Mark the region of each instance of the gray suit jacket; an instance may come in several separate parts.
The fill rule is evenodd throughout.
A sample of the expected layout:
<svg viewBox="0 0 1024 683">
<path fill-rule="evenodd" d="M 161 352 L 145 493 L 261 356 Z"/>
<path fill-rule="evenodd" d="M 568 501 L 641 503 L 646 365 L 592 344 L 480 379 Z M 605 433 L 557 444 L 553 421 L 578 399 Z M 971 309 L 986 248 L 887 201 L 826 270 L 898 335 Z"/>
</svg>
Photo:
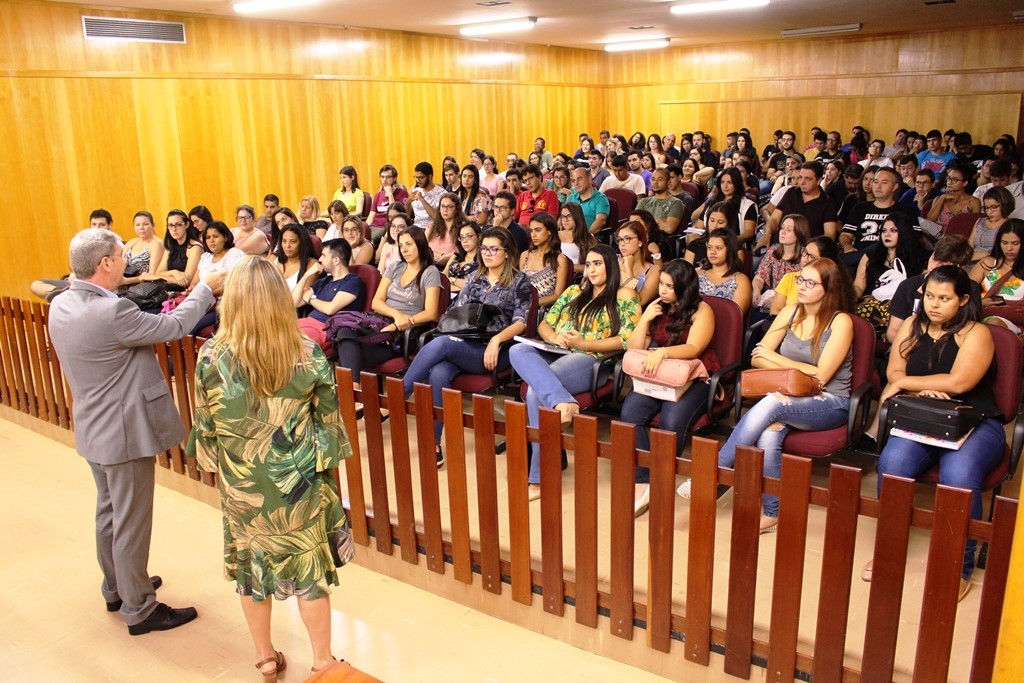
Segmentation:
<svg viewBox="0 0 1024 683">
<path fill-rule="evenodd" d="M 88 461 L 103 465 L 117 464 L 155 455 L 181 442 L 185 432 L 169 388 L 160 370 L 152 346 L 157 343 L 179 339 L 187 334 L 215 301 L 209 287 L 200 286 L 170 315 L 145 314 L 130 300 L 108 297 L 102 288 L 76 279 L 67 291 L 54 299 L 50 307 L 48 324 L 51 338 L 72 393 L 76 450 Z"/>
</svg>

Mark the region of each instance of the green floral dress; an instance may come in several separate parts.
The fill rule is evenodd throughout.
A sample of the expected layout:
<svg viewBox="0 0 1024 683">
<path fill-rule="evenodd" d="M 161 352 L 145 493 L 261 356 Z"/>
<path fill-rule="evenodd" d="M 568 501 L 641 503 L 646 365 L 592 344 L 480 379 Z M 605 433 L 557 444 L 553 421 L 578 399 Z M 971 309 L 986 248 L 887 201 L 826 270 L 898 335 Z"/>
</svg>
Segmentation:
<svg viewBox="0 0 1024 683">
<path fill-rule="evenodd" d="M 194 425 L 186 449 L 201 470 L 218 473 L 223 515 L 225 577 L 237 583 L 237 591 L 259 602 L 271 595 L 281 600 L 292 595 L 311 600 L 329 595 L 329 584 L 338 585 L 336 568 L 351 558 L 352 549 L 344 512 L 329 472 L 352 452 L 340 420 L 333 371 L 318 345 L 306 339 L 310 360 L 299 364 L 290 383 L 271 397 L 256 395 L 245 373 L 233 366 L 230 351 L 217 345 L 215 337 L 202 346 L 197 363 Z"/>
</svg>

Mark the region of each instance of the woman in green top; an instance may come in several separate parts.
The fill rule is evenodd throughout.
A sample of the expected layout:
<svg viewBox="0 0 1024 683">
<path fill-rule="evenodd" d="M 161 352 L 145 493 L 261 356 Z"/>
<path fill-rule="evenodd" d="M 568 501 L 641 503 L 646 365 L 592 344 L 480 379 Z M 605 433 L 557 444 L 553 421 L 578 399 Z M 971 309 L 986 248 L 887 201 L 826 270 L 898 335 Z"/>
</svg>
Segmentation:
<svg viewBox="0 0 1024 683">
<path fill-rule="evenodd" d="M 339 418 L 334 372 L 318 346 L 298 331 L 294 308 L 283 277 L 269 260 L 249 255 L 230 271 L 220 305 L 221 329 L 201 349 L 196 369 L 195 422 L 186 450 L 204 472 L 217 472 L 223 513 L 225 576 L 235 583 L 265 681 L 273 681 L 286 664 L 284 656 L 273 648 L 270 624 L 272 598 L 298 597 L 299 611 L 311 639 L 315 671 L 332 663 L 329 584 L 338 585 L 336 568 L 352 557 L 352 542 L 331 472 L 352 452 Z"/>
<path fill-rule="evenodd" d="M 510 363 L 529 386 L 526 398 L 530 426 L 538 426 L 540 406 L 560 410 L 563 422 L 569 422 L 580 409 L 573 395 L 590 389 L 593 367 L 606 354 L 624 349 L 626 341 L 637 323 L 640 309 L 638 294 L 633 290 L 620 287 L 620 274 L 615 253 L 609 245 L 597 244 L 586 253 L 583 284 L 570 286 L 551 307 L 538 328 L 538 336 L 545 341 L 568 351 L 564 353 L 542 351 L 532 345 L 519 343 L 510 350 Z M 529 479 L 531 500 L 538 498 L 540 471 L 539 444 L 534 444 Z M 601 373 L 607 373 L 610 369 L 602 368 Z"/>
</svg>

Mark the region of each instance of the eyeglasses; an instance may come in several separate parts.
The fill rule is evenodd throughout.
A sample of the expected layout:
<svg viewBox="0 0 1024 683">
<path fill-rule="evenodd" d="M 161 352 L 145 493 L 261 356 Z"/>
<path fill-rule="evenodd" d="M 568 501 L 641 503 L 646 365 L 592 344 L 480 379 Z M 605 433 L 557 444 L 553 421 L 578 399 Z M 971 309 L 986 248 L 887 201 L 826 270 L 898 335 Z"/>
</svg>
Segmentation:
<svg viewBox="0 0 1024 683">
<path fill-rule="evenodd" d="M 478 236 L 475 233 L 472 233 L 468 234 L 460 235 L 459 238 L 460 241 L 464 241 L 474 239 Z"/>
<path fill-rule="evenodd" d="M 951 176 L 947 176 L 947 183 L 964 183 L 966 179 Z"/>
<path fill-rule="evenodd" d="M 358 234 L 362 232 L 359 227 L 355 226 L 347 226 L 342 228 L 342 232 L 345 233 Z"/>
<path fill-rule="evenodd" d="M 384 181 L 393 179 L 395 177 L 391 175 L 382 175 L 381 174 L 380 179 Z"/>
<path fill-rule="evenodd" d="M 445 209 L 450 210 L 454 210 L 456 205 L 452 204 L 440 204 L 440 209 L 445 210 Z"/>
<path fill-rule="evenodd" d="M 236 217 L 236 221 L 240 223 L 243 222 L 247 222 L 253 220 L 253 217 L 248 215 L 239 215 L 237 216 Z"/>
<path fill-rule="evenodd" d="M 796 285 L 812 289 L 821 284 L 821 283 L 798 275 L 795 279 Z"/>
<path fill-rule="evenodd" d="M 511 206 L 507 204 L 498 205 L 496 202 L 493 206 L 493 211 L 504 211 L 511 210 Z"/>
<path fill-rule="evenodd" d="M 504 250 L 504 248 L 499 246 L 483 246 L 479 248 L 480 253 L 484 255 L 495 255 Z"/>
<path fill-rule="evenodd" d="M 623 236 L 616 239 L 616 243 L 621 245 L 624 244 L 628 244 L 633 241 L 640 239 L 635 236 Z"/>
<path fill-rule="evenodd" d="M 983 207 L 985 212 L 992 211 L 996 211 L 1001 210 L 1001 206 L 999 205 L 986 205 Z"/>
</svg>

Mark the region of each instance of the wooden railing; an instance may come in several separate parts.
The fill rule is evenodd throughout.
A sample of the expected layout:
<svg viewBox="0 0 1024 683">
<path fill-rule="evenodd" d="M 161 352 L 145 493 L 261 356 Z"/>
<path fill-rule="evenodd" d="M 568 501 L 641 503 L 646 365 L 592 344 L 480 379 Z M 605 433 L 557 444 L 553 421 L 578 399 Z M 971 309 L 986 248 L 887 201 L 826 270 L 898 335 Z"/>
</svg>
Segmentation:
<svg viewBox="0 0 1024 683">
<path fill-rule="evenodd" d="M 780 480 L 763 478 L 761 452 L 739 448 L 735 470 L 717 468 L 717 441 L 694 437 L 691 461 L 675 458 L 675 434 L 653 431 L 650 452 L 636 451 L 633 426 L 613 421 L 609 442 L 599 441 L 597 418 L 577 415 L 572 434 L 563 434 L 557 411 L 541 410 L 539 428 L 528 428 L 524 404 L 504 402 L 504 420 L 496 419 L 494 398 L 473 395 L 471 410 L 465 412 L 461 393 L 445 390 L 442 408 L 433 408 L 430 389 L 419 384 L 407 402 L 401 381 L 388 377 L 381 396 L 377 376 L 363 374 L 359 390 L 346 369 L 337 371 L 342 418 L 352 440 L 354 456 L 344 462 L 342 483 L 356 542 L 417 565 L 422 554 L 428 571 L 444 575 L 450 567 L 456 580 L 497 595 L 508 589 L 514 602 L 533 606 L 539 594 L 541 610 L 629 640 L 643 630 L 647 647 L 666 653 L 680 640 L 684 658 L 707 667 L 712 653 L 723 654 L 726 674 L 749 679 L 752 665 L 766 667 L 772 681 L 879 681 L 893 678 L 905 581 L 911 528 L 931 530 L 913 668 L 914 681 L 947 681 L 964 544 L 968 536 L 989 543 L 969 679 L 984 682 L 991 677 L 1018 503 L 1000 497 L 992 524 L 969 520 L 970 493 L 939 486 L 933 511 L 913 507 L 915 482 L 886 476 L 880 500 L 861 496 L 861 470 L 832 464 L 827 488 L 811 486 L 811 461 L 785 455 Z M 4 298 L 2 312 L 0 398 L 6 406 L 69 429 L 70 398 L 45 330 L 46 306 Z M 856 528 L 862 518 L 877 518 L 873 575 L 867 607 L 862 651 L 848 654 L 847 628 L 852 592 Z M 771 595 L 768 627 L 754 628 L 758 601 L 759 520 L 762 491 L 781 495 Z M 197 342 L 189 338 L 156 347 L 158 359 L 189 427 Z M 809 646 L 798 639 L 807 547 L 820 541 L 822 558 L 813 642 Z M 651 468 L 651 491 L 647 538 L 635 537 L 633 468 L 638 462 Z M 676 547 L 675 513 L 680 501 L 673 490 L 679 475 L 693 478 L 686 547 Z M 445 419 L 447 505 L 442 507 L 439 477 L 433 456 L 433 419 Z M 178 447 L 158 458 L 161 466 L 213 486 L 214 475 L 199 473 Z M 528 446 L 540 442 L 541 496 L 538 508 L 531 508 L 527 492 Z M 718 529 L 717 491 L 720 483 L 736 489 L 729 530 Z M 564 560 L 563 503 L 573 505 L 572 568 Z M 715 574 L 715 542 L 729 538 L 728 575 Z M 824 508 L 824 538 L 810 537 L 807 522 L 814 506 Z M 540 565 L 533 568 L 530 517 L 540 514 Z M 673 590 L 674 557 L 686 552 L 685 589 Z M 711 601 L 716 580 L 728 585 L 724 620 Z M 609 509 L 608 548 L 599 547 L 599 504 Z M 610 460 L 610 494 L 599 496 L 599 460 Z M 389 453 L 378 409 L 382 403 L 391 410 Z M 561 476 L 560 449 L 573 454 L 572 480 Z M 611 560 L 608 580 L 599 581 L 599 549 Z M 637 552 L 647 556 L 647 577 L 633 576 Z M 497 437 L 505 436 L 505 473 L 498 473 Z M 499 482 L 507 483 L 507 507 L 500 505 Z M 475 471 L 475 494 L 470 496 L 469 466 Z M 364 404 L 361 438 L 356 402 Z M 507 529 L 507 543 L 501 544 L 500 526 Z M 474 516 L 478 533 L 469 533 Z"/>
</svg>

